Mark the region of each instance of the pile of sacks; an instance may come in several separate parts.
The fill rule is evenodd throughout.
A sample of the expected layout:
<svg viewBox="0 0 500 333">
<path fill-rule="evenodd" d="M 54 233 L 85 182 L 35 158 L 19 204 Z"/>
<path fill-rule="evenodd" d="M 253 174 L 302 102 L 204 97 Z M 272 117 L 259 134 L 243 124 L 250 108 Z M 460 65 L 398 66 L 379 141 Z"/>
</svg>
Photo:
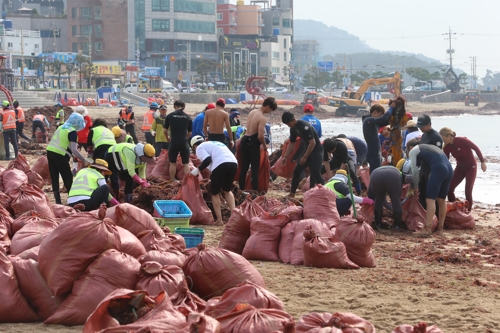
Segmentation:
<svg viewBox="0 0 500 333">
<path fill-rule="evenodd" d="M 339 268 L 352 269 L 362 267 L 376 267 L 376 261 L 372 252 L 372 247 L 376 236 L 371 226 L 362 220 L 349 217 L 340 218 L 335 203 L 335 193 L 322 185 L 318 185 L 304 194 L 304 207 L 296 206 L 291 201 L 282 202 L 276 199 L 271 199 L 261 196 L 252 201 L 250 197 L 238 207 L 234 209 L 220 241 L 220 247 L 242 255 L 249 260 L 279 261 L 296 265 L 302 265 L 325 268 Z"/>
</svg>

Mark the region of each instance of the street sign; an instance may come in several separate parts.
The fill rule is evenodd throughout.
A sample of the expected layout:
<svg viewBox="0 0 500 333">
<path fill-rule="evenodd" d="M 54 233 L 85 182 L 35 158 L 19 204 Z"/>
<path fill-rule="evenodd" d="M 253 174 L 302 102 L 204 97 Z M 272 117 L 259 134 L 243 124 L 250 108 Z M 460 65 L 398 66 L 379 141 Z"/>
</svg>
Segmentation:
<svg viewBox="0 0 500 333">
<path fill-rule="evenodd" d="M 181 72 L 180 70 L 178 73 L 179 76 L 182 76 L 183 74 L 182 70 Z"/>
<path fill-rule="evenodd" d="M 174 55 L 173 54 L 170 58 L 171 63 L 172 62 L 175 62 L 176 60 Z"/>
<path fill-rule="evenodd" d="M 332 71 L 333 69 L 333 62 L 318 62 L 318 67 L 320 67 L 321 71 Z"/>
</svg>

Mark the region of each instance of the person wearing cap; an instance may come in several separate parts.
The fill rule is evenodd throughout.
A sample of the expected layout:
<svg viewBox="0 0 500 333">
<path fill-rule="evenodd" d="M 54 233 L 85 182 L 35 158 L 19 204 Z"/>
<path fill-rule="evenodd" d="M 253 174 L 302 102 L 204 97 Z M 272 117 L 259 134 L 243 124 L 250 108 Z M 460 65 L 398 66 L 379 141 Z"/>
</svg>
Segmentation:
<svg viewBox="0 0 500 333">
<path fill-rule="evenodd" d="M 170 143 L 170 146 L 168 152 L 168 156 L 170 164 L 169 171 L 169 176 L 171 181 L 175 180 L 176 171 L 177 157 L 180 154 L 185 175 L 189 173 L 190 169 L 189 167 L 190 153 L 188 140 L 191 136 L 192 128 L 192 121 L 190 116 L 184 112 L 185 107 L 185 103 L 179 99 L 174 102 L 174 107 L 175 111 L 167 115 L 165 121 L 163 131 L 165 136 Z"/>
<path fill-rule="evenodd" d="M 118 122 L 123 124 L 125 132 L 129 134 L 132 137 L 134 144 L 137 144 L 138 142 L 135 131 L 135 118 L 133 109 L 131 105 L 130 105 L 125 108 L 121 109 L 119 113 L 119 117 Z"/>
<path fill-rule="evenodd" d="M 430 235 L 432 231 L 431 227 L 433 218 L 437 211 L 436 204 L 439 206 L 438 215 L 438 231 L 443 231 L 444 222 L 446 215 L 447 209 L 445 200 L 448 193 L 453 175 L 453 169 L 446 155 L 441 149 L 434 145 L 428 144 L 419 144 L 410 151 L 409 156 L 411 163 L 413 182 L 412 187 L 408 192 L 408 197 L 414 193 L 423 192 L 420 180 L 420 175 L 418 167 L 423 168 L 429 171 L 427 183 L 423 195 L 426 201 L 426 222 L 424 228 L 416 235 Z"/>
<path fill-rule="evenodd" d="M 151 132 L 151 128 L 155 118 L 156 111 L 157 111 L 159 107 L 157 103 L 156 102 L 152 102 L 149 107 L 149 110 L 144 114 L 143 121 L 142 129 L 145 135 L 146 140 L 146 144 L 147 143 L 154 145 L 155 141 L 155 138 Z"/>
<path fill-rule="evenodd" d="M 322 136 L 322 128 L 320 120 L 314 116 L 313 117 L 314 107 L 312 104 L 306 104 L 303 109 L 305 115 L 300 119 L 308 122 L 313 126 L 317 133 L 319 138 L 323 137 Z"/>
<path fill-rule="evenodd" d="M 303 120 L 296 120 L 292 112 L 286 111 L 282 114 L 282 122 L 290 128 L 290 143 L 285 154 L 282 158 L 282 164 L 286 166 L 287 159 L 293 151 L 297 137 L 300 137 L 302 142 L 307 143 L 306 150 L 302 153 L 294 170 L 289 197 L 294 198 L 298 186 L 300 181 L 302 172 L 308 167 L 310 171 L 310 188 L 313 188 L 317 184 L 323 184 L 325 183 L 321 175 L 321 170 L 324 153 L 323 147 L 313 126 L 309 123 Z"/>
<path fill-rule="evenodd" d="M 84 168 L 79 171 L 74 178 L 72 186 L 69 192 L 67 202 L 69 206 L 74 207 L 77 205 L 84 205 L 84 211 L 90 211 L 98 209 L 100 205 L 109 203 L 110 206 L 116 206 L 119 202 L 110 195 L 110 189 L 106 182 L 105 176 L 111 175 L 112 173 L 108 168 L 108 163 L 104 160 L 100 159 L 96 159 L 88 168 Z"/>
<path fill-rule="evenodd" d="M 218 141 L 225 144 L 227 143 L 226 137 L 224 133 L 224 125 L 228 133 L 232 132 L 229 119 L 229 115 L 224 109 L 225 105 L 225 101 L 223 98 L 219 98 L 215 104 L 215 108 L 206 111 L 205 117 L 203 125 L 203 131 L 208 141 Z M 229 139 L 228 147 L 231 148 L 233 147 L 234 143 L 232 136 Z"/>
<path fill-rule="evenodd" d="M 55 120 L 55 124 L 56 128 L 63 124 L 65 122 L 64 118 L 65 120 L 64 108 L 60 101 L 53 107 L 56 109 L 56 113 L 54 118 Z"/>
<path fill-rule="evenodd" d="M 405 153 L 407 157 L 406 159 L 401 159 L 397 164 L 396 168 L 400 170 L 403 174 L 404 176 L 408 177 L 412 177 L 411 162 L 409 158 L 409 154 L 413 148 L 421 143 L 419 138 L 415 138 L 413 139 L 408 141 L 406 145 L 406 148 Z M 407 182 L 411 184 L 413 182 Z"/>
<path fill-rule="evenodd" d="M 28 141 L 31 141 L 29 137 L 26 136 L 23 132 L 25 120 L 25 116 L 23 108 L 22 109 L 19 105 L 19 101 L 15 100 L 13 102 L 13 108 L 15 112 L 16 116 L 16 132 L 18 136 Z"/>
<path fill-rule="evenodd" d="M 37 115 L 33 116 L 32 127 L 32 141 L 35 141 L 36 137 L 36 130 L 39 128 L 43 135 L 43 143 L 47 142 L 46 141 L 46 133 L 49 128 L 50 128 L 50 124 L 45 116 L 39 111 L 37 111 Z"/>
<path fill-rule="evenodd" d="M 207 110 L 215 109 L 215 104 L 213 103 L 209 103 L 202 112 L 195 117 L 193 121 L 191 138 L 198 135 L 204 137 L 205 139 L 205 135 L 203 129 L 204 121 L 206 114 Z"/>
<path fill-rule="evenodd" d="M 340 169 L 344 163 L 348 168 L 353 185 L 357 193 L 361 194 L 361 185 L 356 174 L 356 157 L 349 153 L 349 148 L 343 138 L 329 138 L 324 140 L 323 145 L 323 165 L 321 169 L 321 174 L 326 173 L 329 178 L 332 171 Z"/>
<path fill-rule="evenodd" d="M 231 212 L 235 207 L 235 199 L 231 191 L 233 183 L 237 170 L 238 165 L 235 157 L 225 144 L 217 141 L 204 141 L 203 137 L 199 136 L 193 136 L 190 141 L 191 147 L 196 155 L 202 162 L 198 167 L 191 171 L 191 175 L 196 176 L 207 167 L 211 172 L 211 190 L 212 202 L 216 218 L 215 225 L 223 225 L 221 210 L 220 192 L 222 191 Z"/>
<path fill-rule="evenodd" d="M 125 202 L 130 203 L 132 199 L 133 186 L 134 182 L 143 187 L 149 187 L 149 184 L 146 179 L 146 164 L 154 163 L 155 149 L 151 144 L 145 144 L 140 143 L 136 145 L 128 143 L 120 143 L 109 148 L 106 158 L 110 170 L 112 171 L 111 180 L 112 189 L 115 197 L 118 197 L 119 189 L 119 179 L 125 181 L 124 196 L 125 194 Z"/>
<path fill-rule="evenodd" d="M 81 105 L 76 107 L 74 112 L 81 114 L 84 118 L 85 127 L 81 130 L 77 132 L 78 138 L 77 142 L 79 151 L 82 147 L 83 147 L 85 151 L 87 151 L 87 147 L 88 137 L 90 130 L 92 126 L 92 120 L 88 114 L 88 112 L 87 108 Z M 73 174 L 76 175 L 77 169 L 77 163 L 74 158 L 73 163 Z"/>
<path fill-rule="evenodd" d="M 457 137 L 455 132 L 447 127 L 443 127 L 439 132 L 443 139 L 445 144 L 443 150 L 447 157 L 449 158 L 450 154 L 455 158 L 457 164 L 455 168 L 448 193 L 448 201 L 453 203 L 456 199 L 455 192 L 456 187 L 465 179 L 465 197 L 469 204 L 467 209 L 470 211 L 473 205 L 472 192 L 477 173 L 477 163 L 473 153 L 474 150 L 481 163 L 481 168 L 483 172 L 486 172 L 487 166 L 481 151 L 472 141 L 465 137 Z"/>
<path fill-rule="evenodd" d="M 236 126 L 240 126 L 240 112 L 236 109 L 231 109 L 229 116 L 230 120 L 230 126 L 232 127 Z"/>
<path fill-rule="evenodd" d="M 9 142 L 11 143 L 14 149 L 14 159 L 17 158 L 18 152 L 17 136 L 16 125 L 16 116 L 15 112 L 11 107 L 9 101 L 2 101 L 2 111 L 0 114 L 0 129 L 3 133 L 3 137 L 5 150 L 5 156 L 4 160 L 10 160 L 10 155 Z"/>
<path fill-rule="evenodd" d="M 160 115 L 154 119 L 151 129 L 151 133 L 155 139 L 154 147 L 156 152 L 154 156 L 158 157 L 163 149 L 168 150 L 170 145 L 163 131 L 165 121 L 167 112 L 167 105 L 162 105 L 159 109 Z"/>
<path fill-rule="evenodd" d="M 107 129 L 108 124 L 106 120 L 102 118 L 97 118 L 94 122 L 91 129 L 90 129 L 87 141 L 87 149 L 88 153 L 92 156 L 94 160 L 99 159 L 105 160 L 108 149 L 112 146 L 116 144 L 113 132 L 108 128 Z"/>
<path fill-rule="evenodd" d="M 352 206 L 351 196 L 350 191 L 348 184 L 347 171 L 340 169 L 336 171 L 335 176 L 330 179 L 325 185 L 325 187 L 333 191 L 336 195 L 336 204 L 337 210 L 340 216 L 345 216 Z M 353 195 L 355 203 L 366 205 L 373 205 L 373 200 L 369 198 L 365 198 Z"/>
<path fill-rule="evenodd" d="M 406 150 L 407 142 L 408 142 L 413 139 L 422 137 L 422 133 L 420 130 L 417 126 L 417 121 L 416 121 L 412 119 L 408 121 L 406 126 L 407 130 L 405 131 L 406 133 L 403 143 L 403 150 Z"/>
<path fill-rule="evenodd" d="M 72 113 L 66 122 L 62 125 L 58 127 L 47 147 L 47 157 L 53 192 L 56 204 L 62 204 L 59 189 L 59 175 L 61 176 L 65 187 L 67 191 L 71 190 L 73 179 L 73 175 L 69 163 L 71 156 L 74 156 L 83 162 L 84 166 L 88 166 L 89 162 L 82 156 L 77 147 L 77 132 L 85 127 L 83 116 L 77 113 Z"/>
<path fill-rule="evenodd" d="M 115 139 L 115 143 L 129 143 L 134 144 L 133 137 L 128 134 L 127 134 L 125 130 L 120 128 L 119 126 L 114 126 L 111 130 L 113 134 Z"/>
</svg>

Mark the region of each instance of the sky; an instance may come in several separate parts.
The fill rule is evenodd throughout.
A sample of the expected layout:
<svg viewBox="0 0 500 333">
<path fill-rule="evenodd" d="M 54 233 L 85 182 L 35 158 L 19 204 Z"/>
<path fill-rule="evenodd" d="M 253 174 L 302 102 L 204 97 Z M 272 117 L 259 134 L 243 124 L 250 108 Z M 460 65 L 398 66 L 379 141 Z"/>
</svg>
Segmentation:
<svg viewBox="0 0 500 333">
<path fill-rule="evenodd" d="M 448 32 L 452 30 L 452 47 L 455 51 L 453 58 L 453 67 L 457 67 L 470 74 L 472 61 L 470 57 L 476 56 L 478 78 L 484 77 L 487 69 L 500 73 L 500 0 L 494 0 L 375 0 L 342 1 L 334 0 L 294 0 L 294 19 L 313 19 L 346 31 L 356 36 L 373 48 L 383 51 L 401 51 L 421 54 L 449 64 L 449 56 L 446 52 L 449 47 Z M 245 0 L 245 4 L 249 4 L 251 0 Z M 271 0 L 274 6 L 277 0 Z"/>
</svg>

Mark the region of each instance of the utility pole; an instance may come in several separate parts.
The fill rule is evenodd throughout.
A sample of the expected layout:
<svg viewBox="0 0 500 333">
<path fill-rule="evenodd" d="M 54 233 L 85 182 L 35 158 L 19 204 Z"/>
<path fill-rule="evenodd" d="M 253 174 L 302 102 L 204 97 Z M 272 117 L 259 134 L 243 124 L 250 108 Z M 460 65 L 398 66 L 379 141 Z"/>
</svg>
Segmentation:
<svg viewBox="0 0 500 333">
<path fill-rule="evenodd" d="M 191 76 L 191 62 L 190 60 L 191 56 L 190 47 L 190 43 L 188 40 L 187 45 L 187 70 L 188 74 L 187 79 L 187 88 L 188 86 L 187 92 L 190 93 L 191 87 L 190 88 Z"/>
<path fill-rule="evenodd" d="M 24 46 L 23 29 L 21 25 L 21 28 L 21 67 L 21 80 L 22 90 L 26 89 L 25 88 L 25 84 L 24 83 L 25 79 L 24 74 Z"/>
<path fill-rule="evenodd" d="M 456 50 L 452 49 L 452 35 L 456 35 L 456 33 L 452 33 L 451 28 L 450 26 L 449 28 L 449 32 L 442 35 L 448 35 L 447 39 L 449 40 L 449 48 L 447 51 L 447 52 L 450 56 L 450 69 L 452 69 L 452 56 L 455 51 Z"/>
<path fill-rule="evenodd" d="M 136 67 L 136 80 L 137 86 L 139 89 L 139 69 L 140 55 L 139 42 L 139 38 L 136 38 L 135 41 L 136 51 L 135 49 Z"/>
</svg>

